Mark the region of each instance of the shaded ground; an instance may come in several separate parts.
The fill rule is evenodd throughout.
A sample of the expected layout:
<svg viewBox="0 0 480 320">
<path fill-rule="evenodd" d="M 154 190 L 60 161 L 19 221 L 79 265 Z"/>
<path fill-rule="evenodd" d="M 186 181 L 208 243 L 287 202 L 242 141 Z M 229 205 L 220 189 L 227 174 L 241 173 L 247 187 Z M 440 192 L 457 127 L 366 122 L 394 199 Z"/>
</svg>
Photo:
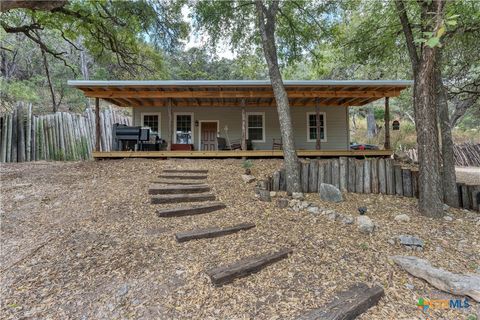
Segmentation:
<svg viewBox="0 0 480 320">
<path fill-rule="evenodd" d="M 152 160 L 128 159 L 124 160 L 74 163 L 47 163 L 9 164 L 1 166 L 1 274 L 2 318 L 118 318 L 213 319 L 291 319 L 307 309 L 319 306 L 331 299 L 335 291 L 343 289 L 356 282 L 379 283 L 386 288 L 386 296 L 379 305 L 363 315 L 362 319 L 423 319 L 427 316 L 414 305 L 419 297 L 433 298 L 442 296 L 426 283 L 411 277 L 389 262 L 388 256 L 395 254 L 414 254 L 431 260 L 433 264 L 455 272 L 474 272 L 480 267 L 480 235 L 477 221 L 478 215 L 467 211 L 449 209 L 455 221 L 435 220 L 421 217 L 416 210 L 415 200 L 390 196 L 348 194 L 346 203 L 334 205 L 323 203 L 313 194 L 307 199 L 324 207 L 356 215 L 358 206 L 367 206 L 369 215 L 380 228 L 370 236 L 359 233 L 354 225 L 344 225 L 322 216 L 276 208 L 274 203 L 261 203 L 254 197 L 253 184 L 247 186 L 240 180 L 242 160 Z M 190 217 L 158 218 L 147 194 L 149 181 L 165 167 L 210 168 L 208 180 L 218 198 L 229 206 L 226 210 Z M 205 273 L 207 269 L 251 255 L 273 250 L 284 246 L 293 246 L 294 255 L 256 274 L 220 288 L 213 287 Z M 178 231 L 213 225 L 229 225 L 251 220 L 258 225 L 255 229 L 220 238 L 177 244 L 172 235 Z M 427 241 L 423 252 L 413 252 L 387 242 L 394 236 L 407 233 L 418 236 Z M 252 170 L 257 177 L 268 174 L 281 164 L 279 160 L 255 160 Z M 468 311 L 442 310 L 431 313 L 432 318 L 447 319 L 463 318 L 480 307 L 472 302 L 473 306 Z M 395 222 L 393 218 L 398 213 L 408 213 L 412 219 L 409 223 Z"/>
</svg>

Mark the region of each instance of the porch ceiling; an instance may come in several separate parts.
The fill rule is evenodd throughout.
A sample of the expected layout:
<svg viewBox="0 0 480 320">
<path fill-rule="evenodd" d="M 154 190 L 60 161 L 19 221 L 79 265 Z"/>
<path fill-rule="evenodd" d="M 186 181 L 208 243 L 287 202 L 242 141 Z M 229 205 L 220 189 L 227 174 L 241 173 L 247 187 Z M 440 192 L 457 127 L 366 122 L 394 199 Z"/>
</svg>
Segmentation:
<svg viewBox="0 0 480 320">
<path fill-rule="evenodd" d="M 201 81 L 68 81 L 69 85 L 82 90 L 87 97 L 103 99 L 118 106 L 125 107 L 156 106 L 160 107 L 167 106 L 171 100 L 172 106 L 185 107 L 205 107 L 248 106 L 254 107 L 275 106 L 275 101 L 272 87 L 269 81 L 258 80 L 254 81 L 245 80 L 233 81 L 229 80 L 221 81 Z M 322 81 L 284 81 L 291 107 L 304 106 L 315 106 L 317 100 L 320 106 L 361 106 L 385 97 L 397 97 L 401 91 L 412 85 L 413 81 L 391 80 L 373 80 L 341 81 L 326 80 Z"/>
</svg>

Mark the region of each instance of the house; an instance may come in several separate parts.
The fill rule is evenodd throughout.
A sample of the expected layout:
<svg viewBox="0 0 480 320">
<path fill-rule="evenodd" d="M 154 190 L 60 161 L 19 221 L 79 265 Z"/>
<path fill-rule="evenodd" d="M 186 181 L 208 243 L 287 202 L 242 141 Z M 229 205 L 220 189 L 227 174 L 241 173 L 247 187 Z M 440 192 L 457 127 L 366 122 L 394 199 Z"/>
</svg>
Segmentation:
<svg viewBox="0 0 480 320">
<path fill-rule="evenodd" d="M 281 150 L 274 150 L 274 142 L 280 147 L 281 133 L 275 100 L 270 81 L 259 80 L 169 81 L 78 81 L 68 81 L 68 84 L 83 91 L 85 96 L 96 99 L 97 108 L 101 99 L 121 107 L 132 107 L 134 125 L 149 127 L 157 135 L 168 142 L 168 151 L 149 152 L 148 156 L 175 156 L 179 150 L 190 151 L 180 156 L 232 156 L 232 152 L 220 151 L 218 140 L 227 142 L 238 141 L 243 150 L 234 154 L 240 156 L 282 156 Z M 390 80 L 370 80 L 340 81 L 327 80 L 311 81 L 288 81 L 284 82 L 289 99 L 295 144 L 299 155 L 319 156 L 326 155 L 366 155 L 369 151 L 373 155 L 390 155 L 389 130 L 389 98 L 397 97 L 401 91 L 412 85 L 412 81 Z M 350 150 L 349 125 L 349 108 L 367 104 L 380 99 L 385 99 L 385 109 L 386 133 L 385 150 Z M 125 154 L 111 152 L 110 156 L 121 156 Z M 97 151 L 94 156 L 108 156 L 106 153 L 102 154 Z M 137 156 L 145 156 L 145 153 L 137 152 Z M 253 150 L 247 150 L 247 145 Z"/>
</svg>

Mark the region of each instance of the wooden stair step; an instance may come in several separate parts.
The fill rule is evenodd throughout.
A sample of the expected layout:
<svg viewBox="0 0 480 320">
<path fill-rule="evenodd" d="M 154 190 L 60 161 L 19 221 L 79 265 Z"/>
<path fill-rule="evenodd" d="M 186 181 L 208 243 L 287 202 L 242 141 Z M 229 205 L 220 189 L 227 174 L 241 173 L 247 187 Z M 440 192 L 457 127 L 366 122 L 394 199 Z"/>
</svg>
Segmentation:
<svg viewBox="0 0 480 320">
<path fill-rule="evenodd" d="M 158 176 L 158 177 L 164 179 L 169 179 L 188 180 L 200 180 L 207 179 L 207 176 L 205 175 L 175 175 L 171 174 L 165 175 L 167 174 L 163 174 Z"/>
<path fill-rule="evenodd" d="M 166 173 L 192 173 L 203 174 L 207 174 L 208 172 L 208 170 L 202 169 L 164 169 L 163 172 Z"/>
<path fill-rule="evenodd" d="M 299 317 L 298 320 L 326 320 L 355 319 L 361 314 L 365 312 L 370 308 L 376 305 L 384 295 L 384 289 L 379 286 L 374 286 L 371 288 L 367 285 L 363 283 L 359 283 L 352 286 L 347 290 L 336 294 L 334 299 L 328 304 L 317 309 L 314 309 Z"/>
<path fill-rule="evenodd" d="M 150 183 L 157 184 L 178 185 L 200 185 L 205 183 L 204 181 L 194 180 L 154 180 Z"/>
<path fill-rule="evenodd" d="M 151 203 L 154 204 L 175 203 L 188 202 L 215 201 L 215 195 L 210 193 L 198 193 L 194 194 L 173 194 L 155 195 L 151 197 Z"/>
<path fill-rule="evenodd" d="M 206 184 L 192 185 L 166 185 L 168 186 L 163 185 L 155 184 L 150 186 L 149 190 L 149 194 L 153 195 L 156 194 L 184 194 L 199 193 L 206 192 L 210 191 L 210 187 Z"/>
<path fill-rule="evenodd" d="M 157 217 L 175 217 L 193 215 L 208 213 L 226 208 L 226 204 L 219 202 L 214 202 L 203 205 L 187 206 L 179 207 L 167 209 L 161 209 L 157 210 Z"/>
<path fill-rule="evenodd" d="M 242 223 L 237 225 L 221 228 L 223 227 L 213 227 L 193 230 L 176 233 L 175 235 L 177 242 L 185 242 L 190 240 L 208 238 L 212 238 L 227 235 L 238 232 L 243 230 L 247 230 L 255 227 L 255 223 Z"/>
<path fill-rule="evenodd" d="M 273 263 L 281 260 L 287 257 L 292 251 L 292 249 L 285 248 L 276 252 L 245 258 L 227 266 L 222 266 L 211 269 L 206 272 L 215 286 L 220 286 L 233 281 L 237 278 L 243 277 L 259 271 L 263 268 Z"/>
</svg>

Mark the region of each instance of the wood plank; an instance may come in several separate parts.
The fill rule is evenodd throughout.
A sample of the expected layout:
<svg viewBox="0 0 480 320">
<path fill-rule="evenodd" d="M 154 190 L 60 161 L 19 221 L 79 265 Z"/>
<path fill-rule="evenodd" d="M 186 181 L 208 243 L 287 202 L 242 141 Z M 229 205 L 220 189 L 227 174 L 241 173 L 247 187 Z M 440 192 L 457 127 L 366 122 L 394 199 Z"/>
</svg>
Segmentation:
<svg viewBox="0 0 480 320">
<path fill-rule="evenodd" d="M 371 164 L 370 159 L 365 159 L 363 160 L 364 170 L 364 193 L 371 193 Z"/>
<path fill-rule="evenodd" d="M 324 168 L 324 179 L 325 183 L 330 184 L 332 183 L 332 165 L 330 160 L 326 162 L 325 161 Z"/>
<path fill-rule="evenodd" d="M 385 159 L 378 159 L 378 176 L 379 192 L 386 195 L 387 191 L 386 173 L 385 164 Z"/>
<path fill-rule="evenodd" d="M 319 167 L 318 162 L 317 160 L 312 160 L 310 163 L 309 167 L 308 182 L 308 192 L 317 192 L 318 170 Z"/>
<path fill-rule="evenodd" d="M 471 209 L 471 194 L 469 194 L 468 190 L 468 186 L 465 184 L 461 183 L 460 185 L 461 195 L 461 207 L 465 209 Z"/>
<path fill-rule="evenodd" d="M 207 192 L 210 191 L 210 187 L 206 184 L 198 185 L 167 185 L 155 184 L 150 187 L 148 192 L 150 195 L 159 194 L 187 194 Z"/>
<path fill-rule="evenodd" d="M 317 190 L 320 190 L 320 186 L 325 180 L 325 162 L 323 161 L 319 161 L 318 171 L 317 184 Z"/>
<path fill-rule="evenodd" d="M 348 192 L 355 192 L 356 180 L 356 166 L 355 159 L 353 158 L 348 158 L 348 183 L 347 188 Z"/>
<path fill-rule="evenodd" d="M 199 180 L 181 180 L 167 179 L 163 180 L 159 179 L 161 180 L 152 180 L 151 183 L 154 184 L 174 185 L 201 185 L 205 183 L 205 181 Z"/>
<path fill-rule="evenodd" d="M 347 191 L 348 181 L 348 158 L 344 157 L 340 157 L 339 160 L 339 167 L 340 165 L 339 172 L 339 179 L 340 189 L 343 193 Z"/>
<path fill-rule="evenodd" d="M 358 193 L 363 193 L 364 191 L 364 166 L 363 161 L 359 160 L 356 160 L 355 163 L 356 172 L 355 175 L 355 192 Z"/>
<path fill-rule="evenodd" d="M 197 239 L 212 238 L 218 237 L 235 233 L 243 230 L 247 230 L 255 227 L 255 223 L 243 223 L 237 225 L 226 227 L 213 227 L 193 230 L 181 232 L 176 233 L 175 235 L 177 242 L 184 242 Z"/>
<path fill-rule="evenodd" d="M 411 197 L 413 196 L 412 185 L 412 178 L 410 169 L 402 169 L 402 179 L 403 191 L 403 195 L 407 197 Z"/>
<path fill-rule="evenodd" d="M 412 180 L 412 196 L 418 198 L 419 196 L 418 180 L 419 176 L 419 171 L 417 170 L 411 170 Z"/>
<path fill-rule="evenodd" d="M 215 201 L 215 195 L 208 193 L 198 193 L 196 194 L 175 194 L 159 195 L 155 195 L 151 197 L 151 203 L 154 204 L 175 203 L 188 202 Z"/>
<path fill-rule="evenodd" d="M 371 193 L 376 194 L 380 193 L 379 192 L 378 170 L 378 159 L 374 158 L 372 158 L 371 160 L 370 158 L 371 166 Z"/>
<path fill-rule="evenodd" d="M 384 289 L 378 285 L 371 288 L 367 285 L 363 283 L 359 283 L 352 286 L 347 290 L 336 294 L 334 299 L 326 305 L 317 309 L 312 310 L 303 315 L 298 318 L 300 320 L 351 320 L 356 318 L 370 308 L 376 305 L 384 295 Z"/>
<path fill-rule="evenodd" d="M 302 162 L 301 165 L 301 181 L 302 191 L 305 193 L 307 193 L 309 188 L 309 169 L 310 163 L 308 162 Z"/>
<path fill-rule="evenodd" d="M 292 253 L 292 249 L 285 248 L 275 252 L 249 257 L 238 261 L 232 264 L 226 266 L 222 266 L 211 269 L 206 272 L 214 285 L 219 286 L 229 283 L 236 279 L 259 271 L 265 267 L 280 260 L 287 258 L 288 254 Z"/>
<path fill-rule="evenodd" d="M 477 185 L 473 186 L 469 186 L 471 198 L 472 200 L 472 209 L 478 211 L 480 211 L 480 185 Z"/>
<path fill-rule="evenodd" d="M 393 195 L 395 192 L 395 177 L 393 165 L 393 160 L 391 159 L 385 159 L 386 175 L 386 180 L 387 186 L 386 190 L 388 195 Z"/>
<path fill-rule="evenodd" d="M 184 216 L 201 214 L 213 212 L 219 210 L 226 209 L 226 204 L 219 202 L 213 202 L 204 205 L 186 206 L 172 208 L 162 209 L 157 209 L 156 213 L 158 217 L 177 217 Z"/>
<path fill-rule="evenodd" d="M 332 178 L 332 182 L 330 183 L 338 188 L 340 188 L 340 169 L 339 160 L 337 159 L 332 159 L 331 162 Z"/>
<path fill-rule="evenodd" d="M 170 179 L 189 180 L 198 180 L 207 179 L 207 176 L 205 175 L 180 175 L 166 174 L 162 174 L 157 177 L 159 178 L 166 179 Z"/>
<path fill-rule="evenodd" d="M 279 191 L 280 189 L 280 171 L 275 171 L 272 176 L 272 190 L 275 191 Z"/>
<path fill-rule="evenodd" d="M 203 174 L 207 174 L 208 172 L 208 170 L 204 169 L 163 169 L 162 172 L 165 173 L 190 173 Z"/>
<path fill-rule="evenodd" d="M 403 196 L 403 187 L 402 174 L 402 170 L 400 165 L 394 165 L 395 186 L 395 194 L 398 196 Z"/>
<path fill-rule="evenodd" d="M 286 171 L 284 168 L 280 170 L 280 190 L 282 191 L 286 191 L 287 187 L 286 176 Z"/>
</svg>

